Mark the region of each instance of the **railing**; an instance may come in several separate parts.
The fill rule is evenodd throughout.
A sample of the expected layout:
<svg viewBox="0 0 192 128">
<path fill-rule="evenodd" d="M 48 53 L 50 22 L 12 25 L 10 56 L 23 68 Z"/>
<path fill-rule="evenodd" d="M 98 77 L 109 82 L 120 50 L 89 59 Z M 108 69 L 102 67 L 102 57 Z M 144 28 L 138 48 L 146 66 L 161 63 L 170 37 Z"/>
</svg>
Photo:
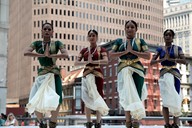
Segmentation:
<svg viewBox="0 0 192 128">
<path fill-rule="evenodd" d="M 86 122 L 86 117 L 81 115 L 73 115 L 71 116 L 58 117 L 57 119 L 58 121 L 58 125 L 66 125 L 64 126 L 73 125 L 77 125 L 82 124 Z M 125 116 L 103 116 L 102 118 L 102 122 L 103 124 L 112 125 L 117 125 L 122 124 L 121 121 L 124 122 L 125 118 Z M 20 125 L 25 122 L 25 125 L 30 125 L 31 122 L 36 123 L 33 125 L 37 125 L 37 123 L 36 118 L 18 118 L 19 123 Z M 163 117 L 155 117 L 149 116 L 144 118 L 141 120 L 150 121 L 162 121 L 164 120 Z M 192 117 L 181 117 L 179 118 L 181 122 L 192 122 Z M 97 119 L 95 118 L 97 117 L 92 117 L 93 120 Z M 170 116 L 170 120 L 173 120 L 172 116 L 171 118 Z M 50 118 L 46 118 L 47 122 L 49 119 Z"/>
</svg>

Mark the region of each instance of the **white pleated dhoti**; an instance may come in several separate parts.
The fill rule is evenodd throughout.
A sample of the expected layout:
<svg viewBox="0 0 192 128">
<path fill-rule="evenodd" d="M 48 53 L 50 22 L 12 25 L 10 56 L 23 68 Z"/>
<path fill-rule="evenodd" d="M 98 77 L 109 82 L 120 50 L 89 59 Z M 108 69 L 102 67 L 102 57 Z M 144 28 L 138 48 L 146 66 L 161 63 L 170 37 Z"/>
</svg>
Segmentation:
<svg viewBox="0 0 192 128">
<path fill-rule="evenodd" d="M 32 87 L 29 98 L 29 101 L 26 107 L 28 112 L 31 114 L 35 111 L 37 111 L 41 113 L 49 113 L 51 111 L 55 111 L 57 108 L 59 104 L 59 100 L 60 96 L 56 93 L 55 88 L 55 82 L 54 75 L 53 73 L 49 73 L 47 74 L 38 76 L 35 81 Z"/>
<path fill-rule="evenodd" d="M 130 113 L 134 119 L 138 119 L 139 120 L 146 116 L 145 109 L 142 101 L 146 99 L 147 97 L 147 89 L 145 84 L 143 85 L 142 92 L 141 100 L 140 98 L 136 88 L 136 86 L 133 79 L 132 74 L 135 72 L 141 76 L 141 77 L 145 77 L 144 76 L 143 72 L 139 70 L 128 66 L 128 67 L 123 68 L 118 74 L 118 85 L 119 101 L 121 106 L 123 107 L 124 111 L 130 111 Z"/>
<path fill-rule="evenodd" d="M 107 115 L 109 110 L 109 109 L 102 97 L 100 95 L 98 91 L 97 92 L 97 87 L 95 83 L 95 75 L 91 74 L 86 75 L 88 76 L 82 78 L 82 99 L 84 102 L 86 107 L 92 109 L 90 110 L 98 111 L 102 114 L 100 115 Z"/>
<path fill-rule="evenodd" d="M 162 98 L 163 106 L 168 108 L 170 113 L 174 116 L 177 117 L 181 115 L 182 114 L 181 111 L 181 98 L 180 93 L 179 95 L 175 88 L 174 77 L 171 73 L 165 73 L 164 75 L 160 77 L 159 82 L 161 96 Z"/>
</svg>

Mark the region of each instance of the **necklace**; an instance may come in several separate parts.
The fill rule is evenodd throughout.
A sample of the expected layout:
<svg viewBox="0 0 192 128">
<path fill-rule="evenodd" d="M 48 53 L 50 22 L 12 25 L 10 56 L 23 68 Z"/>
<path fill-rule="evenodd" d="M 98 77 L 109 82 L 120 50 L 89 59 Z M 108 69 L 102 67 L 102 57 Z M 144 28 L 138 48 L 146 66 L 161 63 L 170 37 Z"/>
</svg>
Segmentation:
<svg viewBox="0 0 192 128">
<path fill-rule="evenodd" d="M 173 47 L 173 45 L 171 45 L 171 47 L 169 51 L 168 50 L 168 46 L 166 49 L 166 53 L 167 51 L 169 58 Z"/>
<path fill-rule="evenodd" d="M 135 42 L 135 38 L 133 38 L 131 44 L 132 46 L 132 48 Z M 127 48 L 126 43 L 126 39 L 125 38 L 124 45 L 125 51 Z"/>
<path fill-rule="evenodd" d="M 46 45 L 46 43 L 42 41 L 42 50 L 45 51 Z M 50 48 L 49 46 L 49 50 L 50 52 Z"/>
<path fill-rule="evenodd" d="M 90 47 L 89 51 L 91 55 L 92 58 L 93 56 L 96 51 L 97 48 L 97 46 L 91 54 L 91 49 Z"/>
</svg>

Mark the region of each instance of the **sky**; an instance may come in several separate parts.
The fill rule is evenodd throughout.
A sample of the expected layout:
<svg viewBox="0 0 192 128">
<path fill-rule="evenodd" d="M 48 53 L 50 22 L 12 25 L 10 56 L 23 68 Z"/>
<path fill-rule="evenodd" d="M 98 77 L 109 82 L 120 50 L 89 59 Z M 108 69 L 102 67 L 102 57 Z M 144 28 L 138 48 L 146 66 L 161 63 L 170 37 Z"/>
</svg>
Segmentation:
<svg viewBox="0 0 192 128">
<path fill-rule="evenodd" d="M 166 4 L 166 0 L 163 0 L 164 9 L 165 8 L 169 5 Z"/>
</svg>

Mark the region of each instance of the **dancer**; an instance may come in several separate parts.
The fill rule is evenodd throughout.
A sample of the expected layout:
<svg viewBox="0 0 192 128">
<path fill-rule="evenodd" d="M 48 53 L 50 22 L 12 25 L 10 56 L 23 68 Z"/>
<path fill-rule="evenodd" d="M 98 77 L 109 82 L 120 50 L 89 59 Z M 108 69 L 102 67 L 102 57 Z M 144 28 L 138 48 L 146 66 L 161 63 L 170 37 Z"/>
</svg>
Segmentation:
<svg viewBox="0 0 192 128">
<path fill-rule="evenodd" d="M 63 43 L 59 41 L 51 41 L 51 38 L 53 34 L 53 28 L 52 24 L 48 23 L 43 23 L 41 32 L 42 30 L 43 41 L 36 41 L 31 44 L 25 51 L 24 55 L 26 56 L 37 57 L 41 66 L 38 72 L 38 76 L 35 81 L 29 96 L 29 102 L 27 105 L 28 112 L 31 114 L 35 111 L 39 124 L 40 123 L 39 127 L 42 128 L 46 128 L 47 126 L 46 121 L 44 121 L 43 116 L 44 113 L 51 111 L 51 117 L 49 125 L 50 128 L 54 128 L 56 127 L 57 117 L 59 111 L 59 107 L 62 102 L 62 85 L 60 73 L 60 69 L 56 66 L 56 59 L 59 58 L 68 58 L 68 54 L 64 47 Z M 60 49 L 61 54 L 57 54 Z M 32 51 L 36 49 L 36 53 Z"/>
<path fill-rule="evenodd" d="M 91 128 L 93 125 L 91 118 L 91 110 L 92 110 L 96 111 L 96 115 L 97 117 L 95 125 L 95 128 L 101 128 L 101 115 L 107 115 L 109 110 L 109 109 L 103 99 L 103 75 L 101 71 L 100 65 L 107 64 L 108 62 L 108 58 L 106 50 L 104 48 L 97 46 L 96 41 L 97 43 L 98 37 L 98 32 L 95 30 L 92 30 L 88 31 L 88 40 L 90 43 L 90 47 L 84 48 L 81 51 L 78 57 L 78 59 L 75 63 L 75 65 L 85 65 L 82 81 L 82 100 L 84 101 L 85 105 L 85 111 L 87 120 L 86 127 L 87 128 Z"/>
<path fill-rule="evenodd" d="M 153 57 L 151 61 L 151 65 L 158 63 L 161 63 L 162 67 L 162 69 L 160 71 L 160 77 L 159 81 L 160 91 L 162 99 L 163 105 L 163 114 L 165 122 L 165 128 L 180 128 L 178 127 L 179 121 L 179 117 L 181 114 L 181 106 L 180 87 L 180 79 L 181 75 L 179 71 L 176 67 L 177 62 L 178 63 L 182 64 L 186 64 L 185 56 L 184 55 L 181 47 L 174 45 L 173 44 L 173 39 L 175 34 L 173 30 L 169 29 L 166 29 L 163 35 L 165 43 L 165 46 L 164 46 L 157 48 L 156 52 Z M 169 120 L 169 113 L 173 115 L 173 122 L 172 126 L 170 125 Z"/>
<path fill-rule="evenodd" d="M 146 43 L 143 39 L 135 38 L 136 33 L 138 28 L 137 29 L 137 24 L 134 20 L 130 20 L 125 23 L 125 28 L 126 38 L 124 39 L 119 39 L 113 40 L 114 44 L 110 53 L 110 58 L 112 59 L 117 58 L 119 59 L 118 70 L 118 77 L 117 75 L 118 83 L 118 89 L 120 104 L 124 109 L 126 118 L 126 127 L 129 128 L 133 127 L 134 128 L 139 128 L 139 120 L 146 116 L 144 106 L 142 102 L 147 96 L 147 91 L 146 86 L 144 83 L 144 68 L 139 59 L 140 58 L 146 59 L 150 60 L 150 54 L 148 51 L 148 47 Z M 132 122 L 131 115 L 133 119 L 133 121 Z"/>
</svg>

